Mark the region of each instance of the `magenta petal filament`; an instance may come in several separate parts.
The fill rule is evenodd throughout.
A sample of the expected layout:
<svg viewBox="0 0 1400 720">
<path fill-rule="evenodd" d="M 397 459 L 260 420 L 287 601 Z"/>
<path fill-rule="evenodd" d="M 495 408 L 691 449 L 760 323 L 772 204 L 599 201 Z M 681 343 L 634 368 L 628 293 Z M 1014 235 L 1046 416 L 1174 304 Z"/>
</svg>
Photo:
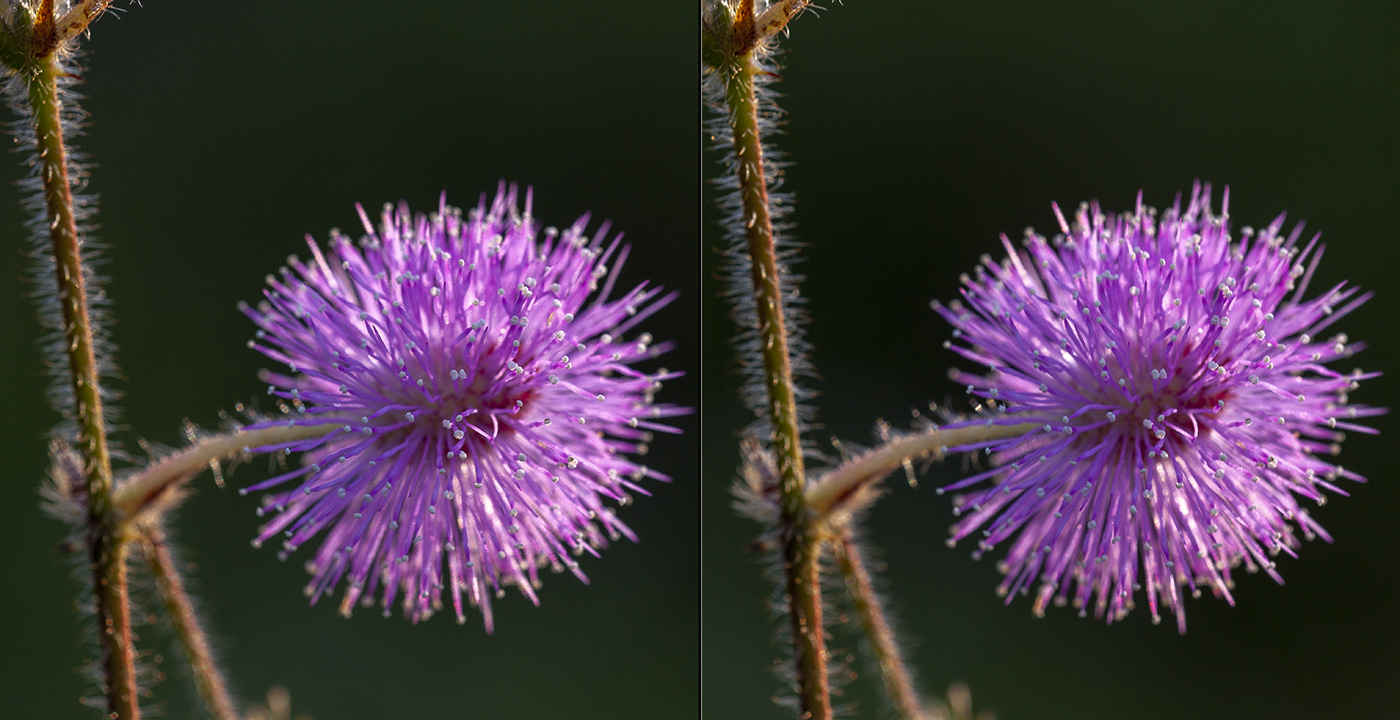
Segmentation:
<svg viewBox="0 0 1400 720">
<path fill-rule="evenodd" d="M 1301 226 L 1284 235 L 1282 215 L 1264 229 L 1230 233 L 1227 190 L 1220 216 L 1212 212 L 1208 184 L 1161 214 L 1139 202 L 1133 213 L 1114 216 L 1084 203 L 1069 221 L 1055 208 L 1061 231 L 1051 239 L 1028 231 L 1020 250 L 1003 236 L 1007 257 L 997 262 L 986 256 L 973 277 L 964 277 L 963 301 L 934 308 L 955 327 L 952 350 L 987 369 L 985 374 L 953 372 L 983 411 L 963 424 L 1034 421 L 1042 428 L 1025 436 L 958 448 L 987 456 L 991 468 L 947 488 L 964 492 L 955 502 L 954 541 L 979 533 L 977 554 L 1009 541 L 1000 593 L 1034 595 L 1034 610 L 1065 602 L 1112 623 L 1133 608 L 1136 590 L 1144 588 L 1154 622 L 1160 620 L 1159 603 L 1172 611 L 1184 633 L 1183 591 L 1205 588 L 1232 603 L 1232 571 L 1241 564 L 1282 582 L 1272 557 L 1295 553 L 1301 536 L 1329 538 L 1300 502 L 1322 503 L 1338 478 L 1363 479 L 1331 461 L 1344 431 L 1375 432 L 1356 421 L 1385 410 L 1348 403 L 1348 393 L 1375 373 L 1343 373 L 1326 366 L 1363 348 L 1343 334 L 1324 335 L 1331 325 L 1371 297 L 1343 283 L 1304 299 L 1323 249 L 1316 237 L 1300 248 Z"/>
<path fill-rule="evenodd" d="M 377 229 L 361 208 L 365 234 L 358 241 L 334 231 L 325 249 L 309 238 L 310 259 L 291 258 L 278 276 L 269 276 L 265 302 L 244 310 L 260 328 L 250 345 L 288 369 L 263 376 L 290 414 L 262 424 L 339 424 L 337 431 L 283 448 L 303 452 L 301 467 L 248 488 L 271 491 L 258 514 L 272 513 L 254 544 L 282 538 L 282 558 L 320 534 L 307 591 L 313 602 L 345 582 L 342 613 L 379 596 L 386 615 L 397 600 L 415 623 L 441 609 L 445 590 L 460 623 L 466 603 L 481 608 L 488 632 L 492 626 L 490 599 L 512 584 L 536 604 L 541 569 L 567 570 L 587 581 L 574 557 L 604 547 L 609 539 L 636 538 L 612 508 L 628 502 L 643 478 L 668 479 L 627 456 L 644 453 L 653 431 L 676 432 L 662 420 L 689 411 L 652 400 L 662 381 L 679 376 L 664 370 L 648 373 L 633 367 L 668 350 L 645 333 L 630 335 L 635 326 L 674 298 L 645 283 L 612 297 L 628 248 L 603 227 L 585 236 L 587 215 L 565 230 L 538 227 L 528 191 L 520 211 L 514 187 L 502 186 L 495 199 L 465 213 L 442 202 L 430 216 L 386 205 Z"/>
</svg>

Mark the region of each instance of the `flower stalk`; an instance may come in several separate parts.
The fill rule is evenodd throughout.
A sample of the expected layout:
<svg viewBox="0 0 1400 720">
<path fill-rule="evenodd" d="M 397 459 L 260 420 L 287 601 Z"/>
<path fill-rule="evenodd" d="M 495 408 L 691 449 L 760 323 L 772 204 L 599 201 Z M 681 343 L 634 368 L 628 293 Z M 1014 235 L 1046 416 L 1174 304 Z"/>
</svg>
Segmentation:
<svg viewBox="0 0 1400 720">
<path fill-rule="evenodd" d="M 746 224 L 767 389 L 769 398 L 772 441 L 780 478 L 782 521 L 785 531 L 784 563 L 786 567 L 793 637 L 798 656 L 804 709 L 815 718 L 826 718 L 830 713 L 818 564 L 820 546 L 810 526 L 806 498 L 805 468 L 772 225 L 765 179 L 754 86 L 755 67 L 751 58 L 737 59 L 728 83 L 726 97 L 733 111 L 731 117 Z"/>
<path fill-rule="evenodd" d="M 322 424 L 280 425 L 255 429 L 242 429 L 200 439 L 193 444 L 154 463 L 135 476 L 127 479 L 115 493 L 113 503 L 128 521 L 138 520 L 194 477 L 217 461 L 259 448 L 321 437 L 339 428 L 343 418 L 326 415 Z"/>
<path fill-rule="evenodd" d="M 137 698 L 135 664 L 130 625 L 124 538 L 116 531 L 119 515 L 112 501 L 112 473 L 103 406 L 82 255 L 82 241 L 77 228 L 61 114 L 59 79 L 64 74 L 51 42 L 54 32 L 51 3 L 45 3 L 35 19 L 33 47 L 48 54 L 30 57 L 21 71 L 26 81 L 37 146 L 38 168 L 56 273 L 57 299 L 60 305 L 64 343 L 69 369 L 79 452 L 82 456 L 88 502 L 88 537 L 108 712 L 117 720 L 134 720 L 140 716 Z"/>
<path fill-rule="evenodd" d="M 830 540 L 849 595 L 878 666 L 887 694 L 901 720 L 930 720 L 896 640 L 871 577 L 849 527 L 844 527 Z"/>
<path fill-rule="evenodd" d="M 157 520 L 144 525 L 142 529 L 141 546 L 150 570 L 187 659 L 199 693 L 211 715 L 217 720 L 238 720 L 239 716 L 214 658 L 207 638 L 201 627 L 162 528 Z"/>
<path fill-rule="evenodd" d="M 781 3 L 756 16 L 753 0 L 742 0 L 733 6 L 717 5 L 706 34 L 706 60 L 722 84 L 735 161 L 734 166 L 750 269 L 766 396 L 767 417 L 779 478 L 784 571 L 802 717 L 823 720 L 832 717 L 822 610 L 820 567 L 821 543 L 806 502 L 806 481 L 797 392 L 794 383 L 787 322 L 783 309 L 783 285 L 764 168 L 764 153 L 754 78 L 764 71 L 756 57 L 765 39 L 780 31 L 807 3 Z"/>
<path fill-rule="evenodd" d="M 844 501 L 855 496 L 859 490 L 882 479 L 908 459 L 932 455 L 941 459 L 949 448 L 978 444 L 999 439 L 1018 437 L 1034 430 L 1040 425 L 1035 422 L 1021 423 L 980 425 L 956 428 L 933 428 L 925 432 L 897 438 L 826 473 L 809 488 L 806 495 L 807 507 L 814 517 L 823 520 L 842 510 Z M 1014 420 L 1016 416 L 1007 415 L 1007 420 Z"/>
</svg>

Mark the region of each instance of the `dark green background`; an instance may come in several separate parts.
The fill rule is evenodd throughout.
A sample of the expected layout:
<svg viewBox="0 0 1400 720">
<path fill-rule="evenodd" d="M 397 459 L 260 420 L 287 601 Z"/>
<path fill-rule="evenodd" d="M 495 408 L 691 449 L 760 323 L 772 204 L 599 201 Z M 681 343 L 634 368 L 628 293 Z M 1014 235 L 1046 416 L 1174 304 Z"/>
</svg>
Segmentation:
<svg viewBox="0 0 1400 720">
<path fill-rule="evenodd" d="M 182 417 L 212 427 L 219 411 L 260 394 L 255 374 L 267 361 L 243 346 L 254 330 L 234 304 L 259 297 L 263 279 L 290 253 L 305 253 L 304 235 L 357 227 L 353 204 L 406 200 L 419 209 L 434 208 L 443 189 L 454 204 L 471 206 L 503 178 L 535 186 L 537 218 L 563 226 L 588 209 L 625 232 L 635 247 L 623 280 L 652 279 L 684 295 L 643 327 L 679 345 L 663 364 L 692 373 L 663 390 L 661 400 L 694 406 L 698 399 L 698 166 L 692 6 L 657 2 L 602 3 L 320 2 L 254 2 L 147 2 L 95 23 L 81 88 L 93 121 L 78 145 L 96 160 L 91 189 L 101 195 L 100 238 L 113 246 L 107 254 L 127 430 L 120 436 L 177 444 Z M 197 572 L 192 580 L 239 697 L 256 700 L 273 684 L 288 686 L 295 707 L 321 720 L 469 718 L 694 718 L 698 695 L 698 421 L 680 418 L 685 436 L 658 438 L 647 462 L 675 476 L 621 514 L 643 541 L 620 543 L 584 565 L 591 587 L 566 576 L 547 578 L 539 609 L 514 592 L 497 603 L 496 634 L 487 637 L 476 615 L 459 628 L 447 614 L 417 626 L 370 611 L 346 622 L 331 603 L 309 608 L 301 593 L 305 552 L 282 564 L 271 549 L 251 549 L 257 499 L 215 489 L 207 474 L 172 526 Z M 73 671 L 84 656 L 70 601 L 76 587 L 54 549 L 64 530 L 39 514 L 35 491 L 44 470 L 45 432 L 56 420 L 43 398 L 33 305 L 25 298 L 26 247 L 15 193 L 0 193 L 0 352 L 3 359 L 0 506 L 0 714 L 7 718 L 97 717 L 77 704 L 85 687 Z M 195 717 L 195 701 L 173 657 L 154 700 L 172 719 Z M 267 476 L 260 461 L 232 476 L 235 487 Z M 163 635 L 145 627 L 141 646 L 171 655 Z M 13 159 L 0 172 L 6 182 L 21 175 Z"/>
<path fill-rule="evenodd" d="M 831 435 L 869 444 L 877 416 L 901 425 L 929 400 L 964 400 L 944 377 L 956 356 L 940 348 L 950 329 L 927 308 L 930 299 L 955 297 L 957 277 L 986 253 L 1000 253 L 997 234 L 1052 228 L 1051 200 L 1069 207 L 1096 197 L 1110 209 L 1129 209 L 1139 188 L 1160 208 L 1199 178 L 1231 186 L 1235 225 L 1265 225 L 1282 209 L 1321 232 L 1328 245 L 1314 288 L 1348 279 L 1378 295 L 1337 328 L 1371 344 L 1354 363 L 1392 373 L 1400 368 L 1397 199 L 1400 187 L 1400 5 L 1388 2 L 1125 2 L 1023 3 L 991 2 L 847 2 L 794 23 L 777 89 L 789 118 L 776 144 L 792 161 L 784 188 L 796 192 L 797 237 L 810 244 L 803 266 L 821 396 L 822 442 Z M 869 519 L 869 535 L 889 566 L 882 576 L 925 689 L 967 680 L 977 703 L 1006 720 L 1142 718 L 1400 718 L 1400 538 L 1395 521 L 1400 504 L 1393 449 L 1399 428 L 1392 416 L 1376 419 L 1381 437 L 1352 436 L 1339 459 L 1371 479 L 1314 513 L 1337 541 L 1306 544 L 1298 560 L 1282 559 L 1283 588 L 1263 576 L 1241 575 L 1234 608 L 1209 596 L 1187 603 L 1190 632 L 1181 638 L 1170 619 L 1154 627 L 1144 606 L 1111 628 L 1061 608 L 1036 621 L 1025 598 L 1005 608 L 993 590 L 999 579 L 991 559 L 977 563 L 943 543 L 952 520 L 948 501 L 931 490 L 958 477 L 958 462 L 935 468 L 916 491 L 897 478 Z M 760 599 L 768 590 L 753 559 L 741 551 L 756 527 L 731 515 L 725 490 L 737 463 L 732 432 L 747 419 L 733 399 L 724 313 L 708 277 L 705 312 L 704 679 L 707 718 L 790 718 L 769 702 L 779 685 L 767 671 L 777 653 Z M 863 719 L 884 717 L 873 673 L 862 673 L 847 690 Z M 1395 374 L 1364 383 L 1354 402 L 1397 406 Z M 719 244 L 713 207 L 706 206 L 705 248 Z M 849 636 L 837 635 L 836 648 L 855 648 Z"/>
</svg>

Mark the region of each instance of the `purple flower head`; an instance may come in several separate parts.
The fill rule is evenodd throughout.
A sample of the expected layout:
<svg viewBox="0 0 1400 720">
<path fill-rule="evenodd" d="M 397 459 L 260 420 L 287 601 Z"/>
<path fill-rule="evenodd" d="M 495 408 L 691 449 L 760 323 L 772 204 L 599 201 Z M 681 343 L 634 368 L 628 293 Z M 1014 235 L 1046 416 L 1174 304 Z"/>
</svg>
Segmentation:
<svg viewBox="0 0 1400 720">
<path fill-rule="evenodd" d="M 551 227 L 539 233 L 527 191 L 523 213 L 516 208 L 516 189 L 502 186 L 495 200 L 464 214 L 444 202 L 429 216 L 386 205 L 377 231 L 361 207 L 365 234 L 357 243 L 333 230 L 326 251 L 308 237 L 311 260 L 290 259 L 256 308 L 243 308 L 260 328 L 251 346 L 288 368 L 289 374 L 265 372 L 269 392 L 288 405 L 289 418 L 259 424 L 334 425 L 325 436 L 279 446 L 304 453 L 301 467 L 247 489 L 282 488 L 263 499 L 276 516 L 264 525 L 255 545 L 283 534 L 283 557 L 324 531 L 324 539 L 309 566 L 312 603 L 346 579 L 342 613 L 381 594 L 385 614 L 400 595 L 406 616 L 417 622 L 441 608 L 443 589 L 448 590 L 459 622 L 464 621 L 463 599 L 481 608 L 488 632 L 493 625 L 489 597 L 514 584 L 536 604 L 540 568 L 567 569 L 586 581 L 573 556 L 605 546 L 608 539 L 636 538 L 604 502 L 627 503 L 643 477 L 668 478 L 625 457 L 644 452 L 652 431 L 675 432 L 657 420 L 689 411 L 652 401 L 661 381 L 679 376 L 662 370 L 649 375 L 631 366 L 670 349 L 645 333 L 627 340 L 624 335 L 675 297 L 645 284 L 609 299 L 628 251 L 617 236 L 606 242 L 607 225 L 585 237 L 586 215 L 562 233 Z"/>
<path fill-rule="evenodd" d="M 1000 594 L 1034 593 L 1037 615 L 1050 603 L 1072 602 L 1084 615 L 1092 601 L 1096 617 L 1119 620 L 1134 606 L 1134 590 L 1144 586 L 1154 622 L 1160 622 L 1159 601 L 1172 611 L 1184 633 L 1183 589 L 1205 586 L 1231 603 L 1232 571 L 1241 563 L 1281 581 L 1271 557 L 1299 547 L 1297 535 L 1329 537 L 1299 504 L 1300 497 L 1322 503 L 1336 478 L 1363 479 L 1322 457 L 1337 453 L 1342 429 L 1372 433 L 1352 421 L 1384 410 L 1348 404 L 1348 392 L 1371 374 L 1338 372 L 1324 365 L 1362 348 L 1342 334 L 1324 338 L 1322 332 L 1371 296 L 1342 283 L 1307 301 L 1303 297 L 1323 251 L 1316 238 L 1299 249 L 1301 226 L 1282 236 L 1283 215 L 1264 229 L 1230 233 L 1227 189 L 1220 216 L 1211 211 L 1209 186 L 1196 187 L 1184 212 L 1180 199 L 1161 217 L 1139 199 L 1133 214 L 1105 215 L 1096 204 L 1081 205 L 1071 224 L 1055 207 L 1062 234 L 1049 239 L 1028 230 L 1022 251 L 1002 237 L 1009 256 L 998 263 L 985 256 L 974 278 L 964 277 L 963 300 L 935 309 L 954 326 L 955 352 L 989 369 L 985 375 L 951 373 L 986 405 L 967 425 L 1035 423 L 1035 429 L 1017 437 L 955 448 L 985 451 L 993 467 L 948 487 L 971 490 L 956 500 L 952 542 L 982 530 L 978 554 L 1011 539 Z"/>
</svg>

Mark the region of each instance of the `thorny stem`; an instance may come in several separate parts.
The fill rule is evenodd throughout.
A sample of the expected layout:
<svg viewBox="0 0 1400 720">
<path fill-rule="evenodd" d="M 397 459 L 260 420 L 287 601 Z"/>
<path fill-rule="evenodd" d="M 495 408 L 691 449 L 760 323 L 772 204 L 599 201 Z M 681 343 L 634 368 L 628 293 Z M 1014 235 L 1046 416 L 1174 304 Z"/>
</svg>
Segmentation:
<svg viewBox="0 0 1400 720">
<path fill-rule="evenodd" d="M 81 252 L 81 241 L 76 227 L 64 139 L 60 120 L 61 106 L 56 79 L 63 73 L 53 52 L 31 59 L 26 68 L 29 102 L 33 112 L 41 179 L 50 231 L 68 362 L 71 375 L 79 448 L 84 462 L 89 518 L 88 534 L 108 711 L 114 720 L 135 720 L 140 717 L 136 688 L 135 659 L 131 635 L 125 561 L 124 538 L 116 533 L 118 514 L 112 503 L 112 474 Z M 46 21 L 42 11 L 36 21 L 35 37 L 52 33 L 51 5 L 45 4 L 51 15 Z"/>
<path fill-rule="evenodd" d="M 855 608 L 878 665 L 887 694 L 898 715 L 904 720 L 929 720 L 883 609 L 882 604 L 863 561 L 859 547 L 853 540 L 849 527 L 844 527 L 831 541 L 850 598 Z"/>
<path fill-rule="evenodd" d="M 133 520 L 171 495 L 177 489 L 218 460 L 239 454 L 251 448 L 257 448 L 323 436 L 339 428 L 344 419 L 327 415 L 321 418 L 325 423 L 312 425 L 276 426 L 250 430 L 239 430 L 202 439 L 194 444 L 156 462 L 122 484 L 112 500 L 127 518 Z"/>
<path fill-rule="evenodd" d="M 755 19 L 753 0 L 741 0 L 734 9 L 730 25 L 713 67 L 723 80 L 745 228 L 768 399 L 767 404 L 780 481 L 785 576 L 801 706 L 804 719 L 829 720 L 831 714 L 819 568 L 820 542 L 812 524 L 806 502 L 805 471 L 796 398 L 782 300 L 781 280 L 768 197 L 754 78 L 761 71 L 754 54 L 762 39 L 778 31 L 806 3 L 789 3 L 788 14 L 773 15 L 776 6 Z"/>
<path fill-rule="evenodd" d="M 224 680 L 213 658 L 211 649 L 186 591 L 177 566 L 158 520 L 143 525 L 142 547 L 151 571 L 189 663 L 197 688 L 209 711 L 218 720 L 238 720 L 238 716 Z"/>
<path fill-rule="evenodd" d="M 880 480 L 908 459 L 932 454 L 941 457 L 944 448 L 1024 435 L 1040 426 L 1037 422 L 1007 425 L 982 425 L 951 429 L 934 429 L 921 433 L 898 438 L 848 462 L 825 474 L 806 493 L 806 503 L 809 510 L 817 520 L 823 520 L 839 509 L 842 501 L 852 496 L 864 486 Z"/>
</svg>

